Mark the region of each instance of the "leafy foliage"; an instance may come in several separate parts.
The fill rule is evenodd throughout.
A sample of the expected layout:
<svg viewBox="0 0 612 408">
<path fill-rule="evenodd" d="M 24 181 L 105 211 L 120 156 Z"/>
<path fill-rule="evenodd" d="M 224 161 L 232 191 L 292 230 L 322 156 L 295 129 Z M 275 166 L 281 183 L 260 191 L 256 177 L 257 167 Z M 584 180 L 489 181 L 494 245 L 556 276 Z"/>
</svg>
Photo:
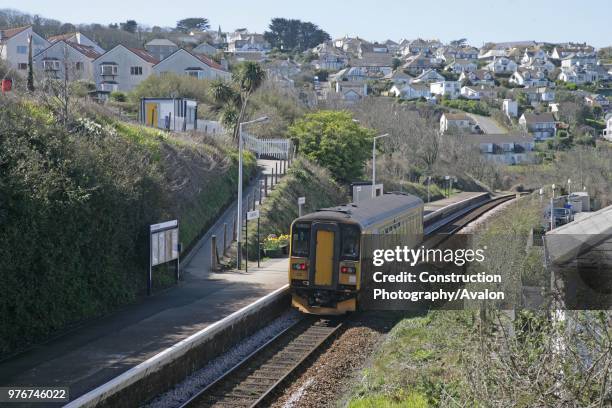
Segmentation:
<svg viewBox="0 0 612 408">
<path fill-rule="evenodd" d="M 264 32 L 264 37 L 273 47 L 285 51 L 294 52 L 302 52 L 326 41 L 331 40 L 329 34 L 321 29 L 316 25 L 310 22 L 305 22 L 295 19 L 273 18 L 269 26 L 269 31 Z"/>
<path fill-rule="evenodd" d="M 182 32 L 187 33 L 195 29 L 200 31 L 204 31 L 211 27 L 207 18 L 186 18 L 178 21 L 176 26 L 176 30 Z"/>
<path fill-rule="evenodd" d="M 311 160 L 328 169 L 336 180 L 346 182 L 360 178 L 363 174 L 364 165 L 369 156 L 373 135 L 373 131 L 361 126 L 352 119 L 352 115 L 345 111 L 321 111 L 314 113 L 308 114 L 289 128 L 289 134 L 298 144 L 299 151 Z"/>
</svg>

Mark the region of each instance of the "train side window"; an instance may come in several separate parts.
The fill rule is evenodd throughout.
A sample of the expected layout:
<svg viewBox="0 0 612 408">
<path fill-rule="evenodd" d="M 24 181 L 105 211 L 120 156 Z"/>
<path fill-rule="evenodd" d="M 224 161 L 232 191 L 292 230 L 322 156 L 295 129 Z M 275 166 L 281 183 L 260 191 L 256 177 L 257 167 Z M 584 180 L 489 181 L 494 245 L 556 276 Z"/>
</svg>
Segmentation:
<svg viewBox="0 0 612 408">
<path fill-rule="evenodd" d="M 346 225 L 341 226 L 341 257 L 344 259 L 359 260 L 360 232 L 358 228 L 354 226 Z"/>
<path fill-rule="evenodd" d="M 292 243 L 291 248 L 292 252 L 292 256 L 301 257 L 309 257 L 310 233 L 311 229 L 309 224 L 296 224 L 293 228 Z"/>
</svg>

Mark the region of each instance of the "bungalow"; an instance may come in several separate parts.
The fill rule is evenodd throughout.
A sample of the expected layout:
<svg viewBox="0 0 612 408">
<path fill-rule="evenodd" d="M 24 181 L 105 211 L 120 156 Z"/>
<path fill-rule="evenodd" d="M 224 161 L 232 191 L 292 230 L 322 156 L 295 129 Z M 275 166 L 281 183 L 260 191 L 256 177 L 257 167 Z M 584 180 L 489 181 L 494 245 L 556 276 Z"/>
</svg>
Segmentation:
<svg viewBox="0 0 612 408">
<path fill-rule="evenodd" d="M 92 47 L 62 40 L 56 40 L 50 46 L 33 57 L 34 66 L 48 78 L 57 79 L 62 78 L 66 78 L 70 81 L 77 80 L 83 80 L 94 81 L 95 77 L 93 61 L 101 55 Z"/>
<path fill-rule="evenodd" d="M 384 80 L 389 81 L 393 84 L 397 85 L 401 85 L 411 83 L 414 78 L 414 77 L 411 76 L 398 69 L 389 74 L 385 75 L 383 78 Z"/>
<path fill-rule="evenodd" d="M 556 121 L 552 113 L 547 112 L 538 114 L 526 112 L 519 118 L 519 125 L 530 134 L 534 136 L 536 140 L 541 140 L 553 137 L 556 135 Z"/>
<path fill-rule="evenodd" d="M 167 39 L 160 38 L 162 39 L 154 39 L 148 42 L 144 45 L 144 49 L 152 55 L 158 60 L 161 61 L 178 50 L 179 48 L 175 43 Z"/>
<path fill-rule="evenodd" d="M 368 95 L 367 84 L 368 83 L 356 81 L 340 81 L 335 83 L 335 94 L 331 93 L 329 95 L 334 98 L 339 99 L 349 104 L 355 103 L 359 100 Z"/>
<path fill-rule="evenodd" d="M 314 60 L 312 63 L 316 69 L 335 71 L 342 69 L 348 65 L 349 58 L 345 53 L 335 47 L 332 42 L 325 42 L 312 49 L 312 53 L 318 55 L 318 60 Z"/>
<path fill-rule="evenodd" d="M 106 51 L 95 42 L 84 34 L 80 32 L 73 32 L 60 35 L 52 36 L 47 39 L 51 44 L 58 41 L 62 41 L 74 43 L 85 46 L 93 48 L 94 51 L 100 55 Z"/>
<path fill-rule="evenodd" d="M 460 82 L 456 81 L 440 81 L 438 82 L 434 82 L 430 83 L 430 91 L 432 95 L 447 96 L 453 99 L 459 97 L 460 93 Z"/>
<path fill-rule="evenodd" d="M 153 66 L 153 72 L 158 75 L 162 75 L 168 73 L 174 73 L 180 75 L 188 75 L 200 79 L 218 79 L 229 80 L 231 74 L 215 61 L 206 56 L 193 54 L 183 49 L 179 49 L 163 60 Z"/>
<path fill-rule="evenodd" d="M 422 54 L 430 54 L 434 52 L 443 45 L 437 40 L 424 40 L 419 38 L 409 42 L 407 46 L 403 51 L 404 55 L 413 54 L 411 55 Z"/>
<path fill-rule="evenodd" d="M 522 93 L 532 105 L 536 105 L 541 102 L 548 102 L 546 103 L 554 102 L 555 98 L 555 92 L 552 88 L 544 87 L 531 87 L 533 88 L 516 89 L 511 92 L 515 94 L 518 93 Z"/>
<path fill-rule="evenodd" d="M 510 83 L 515 84 L 521 86 L 527 87 L 548 86 L 549 82 L 547 77 L 545 73 L 541 71 L 534 71 L 522 68 L 520 68 L 513 73 L 509 80 Z"/>
<path fill-rule="evenodd" d="M 428 57 L 421 55 L 408 58 L 407 62 L 401 68 L 406 72 L 412 75 L 417 75 L 422 73 L 428 70 L 439 67 L 440 63 L 437 59 Z"/>
<path fill-rule="evenodd" d="M 362 58 L 356 59 L 351 59 L 350 63 L 354 67 L 364 68 L 368 75 L 369 76 L 382 76 L 392 73 L 392 62 L 393 56 L 388 53 L 381 53 L 373 52 L 371 53 L 363 53 Z"/>
<path fill-rule="evenodd" d="M 365 69 L 358 67 L 353 67 L 349 68 L 345 68 L 332 75 L 329 76 L 329 82 L 346 81 L 364 81 L 368 79 L 366 73 Z"/>
<path fill-rule="evenodd" d="M 32 37 L 32 55 L 36 55 L 48 47 L 50 43 L 40 35 L 33 31 L 32 26 L 25 26 L 16 28 L 4 29 L 0 29 L 0 59 L 6 61 L 9 67 L 16 70 L 24 75 L 28 69 L 29 38 Z"/>
<path fill-rule="evenodd" d="M 122 45 L 118 45 L 97 58 L 93 62 L 96 85 L 98 95 L 101 99 L 105 99 L 110 92 L 117 91 L 130 91 L 153 73 L 153 67 L 158 61 L 153 55 L 143 49 L 131 48 Z"/>
<path fill-rule="evenodd" d="M 409 100 L 423 98 L 427 99 L 431 97 L 431 93 L 429 87 L 425 84 L 419 84 L 411 83 L 413 84 L 397 85 L 393 85 L 389 92 L 390 95 L 393 95 L 402 99 Z"/>
<path fill-rule="evenodd" d="M 478 100 L 485 98 L 495 98 L 497 95 L 497 90 L 493 87 L 482 85 L 474 85 L 472 86 L 463 86 L 460 91 L 461 96 L 467 98 L 467 99 Z"/>
<path fill-rule="evenodd" d="M 479 52 L 476 48 L 468 46 L 460 47 L 448 46 L 447 46 L 436 49 L 436 54 L 437 57 L 446 61 L 453 61 L 451 60 L 456 59 L 477 60 Z"/>
<path fill-rule="evenodd" d="M 553 59 L 560 60 L 572 54 L 581 53 L 592 54 L 596 53 L 593 47 L 586 44 L 587 43 L 580 44 L 570 43 L 563 45 L 554 47 L 551 53 L 550 57 Z"/>
<path fill-rule="evenodd" d="M 428 84 L 434 82 L 438 82 L 445 81 L 445 78 L 440 74 L 436 71 L 432 69 L 423 72 L 412 80 L 412 83 L 424 83 Z"/>
<path fill-rule="evenodd" d="M 142 98 L 140 103 L 139 118 L 140 122 L 144 125 L 166 130 L 177 131 L 197 130 L 197 102 L 194 100 L 179 98 Z"/>
<path fill-rule="evenodd" d="M 506 74 L 504 73 L 510 74 L 517 70 L 518 66 L 515 62 L 505 57 L 500 57 L 495 59 L 485 66 L 485 70 L 486 69 L 496 74 Z"/>
<path fill-rule="evenodd" d="M 472 72 L 477 70 L 477 64 L 472 61 L 463 59 L 456 59 L 452 61 L 452 62 L 445 66 L 445 70 L 457 73 L 468 72 Z"/>
<path fill-rule="evenodd" d="M 462 112 L 458 113 L 443 113 L 440 119 L 440 132 L 441 134 L 457 132 L 462 132 L 473 133 L 477 131 L 477 126 L 473 119 L 466 114 Z"/>
<path fill-rule="evenodd" d="M 533 152 L 535 148 L 535 141 L 532 136 L 521 134 L 480 134 L 478 135 L 472 135 L 468 138 L 466 138 L 467 142 L 478 146 L 482 155 L 488 160 L 496 163 L 508 165 L 514 165 L 524 163 L 533 163 L 535 156 Z"/>
<path fill-rule="evenodd" d="M 490 71 L 479 69 L 481 70 L 476 70 L 472 72 L 464 72 L 459 76 L 459 81 L 464 82 L 468 81 L 474 84 L 483 85 L 487 85 L 494 86 L 495 82 L 493 75 Z"/>
</svg>

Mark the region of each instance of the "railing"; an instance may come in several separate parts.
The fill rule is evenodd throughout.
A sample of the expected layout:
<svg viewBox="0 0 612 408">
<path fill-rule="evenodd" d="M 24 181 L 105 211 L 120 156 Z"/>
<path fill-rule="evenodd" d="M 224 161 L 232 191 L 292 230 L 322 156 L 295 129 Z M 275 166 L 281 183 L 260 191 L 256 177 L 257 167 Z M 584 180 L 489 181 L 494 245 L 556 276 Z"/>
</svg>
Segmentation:
<svg viewBox="0 0 612 408">
<path fill-rule="evenodd" d="M 260 139 L 244 132 L 243 133 L 244 147 L 256 153 L 258 158 L 266 158 L 287 160 L 293 155 L 293 145 L 290 139 Z"/>
</svg>

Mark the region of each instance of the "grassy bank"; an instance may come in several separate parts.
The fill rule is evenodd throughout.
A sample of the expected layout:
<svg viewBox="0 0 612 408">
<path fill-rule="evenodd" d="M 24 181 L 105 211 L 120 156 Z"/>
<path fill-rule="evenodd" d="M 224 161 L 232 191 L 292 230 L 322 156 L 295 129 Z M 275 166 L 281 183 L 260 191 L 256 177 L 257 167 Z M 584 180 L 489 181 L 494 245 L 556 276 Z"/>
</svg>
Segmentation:
<svg viewBox="0 0 612 408">
<path fill-rule="evenodd" d="M 181 241 L 187 248 L 233 198 L 237 176 L 236 153 L 227 145 L 178 139 L 169 134 L 118 121 L 85 104 L 66 126 L 60 125 L 52 112 L 34 100 L 5 98 L 0 105 L 0 286 L 4 289 L 0 301 L 0 355 L 5 355 L 44 339 L 80 321 L 105 314 L 133 301 L 144 293 L 148 250 L 147 226 L 154 223 L 178 217 L 181 224 Z M 255 170 L 255 159 L 247 156 L 247 176 Z M 158 285 L 168 281 L 158 274 Z"/>
<path fill-rule="evenodd" d="M 326 207 L 346 203 L 348 198 L 346 189 L 334 181 L 328 171 L 304 159 L 300 158 L 294 161 L 292 167 L 288 170 L 287 174 L 271 192 L 260 209 L 260 234 L 262 239 L 271 234 L 280 235 L 289 233 L 290 224 L 298 215 L 297 201 L 299 197 L 306 197 L 306 203 L 303 208 L 304 214 Z M 249 253 L 256 257 L 256 237 L 253 233 L 249 238 Z"/>
</svg>

